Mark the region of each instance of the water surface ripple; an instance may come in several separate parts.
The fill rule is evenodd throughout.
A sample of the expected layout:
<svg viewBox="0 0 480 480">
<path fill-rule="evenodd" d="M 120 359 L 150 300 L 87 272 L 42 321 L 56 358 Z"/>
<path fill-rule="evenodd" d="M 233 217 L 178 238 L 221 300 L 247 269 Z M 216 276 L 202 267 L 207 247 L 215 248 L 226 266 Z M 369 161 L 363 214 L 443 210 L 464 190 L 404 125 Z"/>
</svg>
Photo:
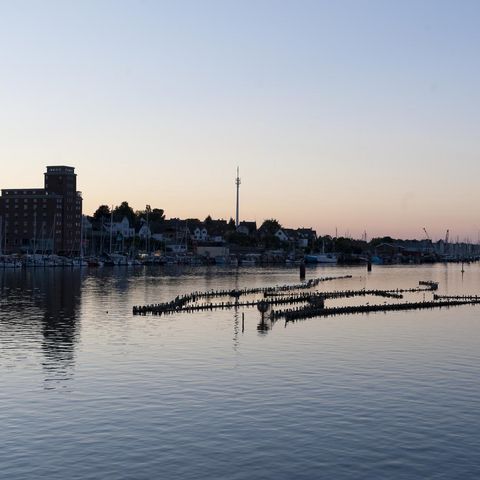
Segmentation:
<svg viewBox="0 0 480 480">
<path fill-rule="evenodd" d="M 286 324 L 278 322 L 266 331 L 258 331 L 259 312 L 245 309 L 245 332 L 241 328 L 241 312 L 223 311 L 162 317 L 132 316 L 131 305 L 165 301 L 188 291 L 298 283 L 298 270 L 273 268 L 234 270 L 210 268 L 160 269 L 156 268 L 126 269 L 106 268 L 96 271 L 64 270 L 0 271 L 0 443 L 1 479 L 153 479 L 233 479 L 443 479 L 480 477 L 480 382 L 480 305 L 413 312 L 394 312 L 315 319 Z M 321 289 L 374 288 L 409 288 L 424 280 L 439 281 L 441 294 L 480 294 L 480 267 L 468 266 L 462 276 L 459 264 L 418 267 L 376 267 L 370 275 L 362 268 L 329 267 L 307 270 L 307 277 L 350 274 L 354 277 L 322 285 Z"/>
</svg>

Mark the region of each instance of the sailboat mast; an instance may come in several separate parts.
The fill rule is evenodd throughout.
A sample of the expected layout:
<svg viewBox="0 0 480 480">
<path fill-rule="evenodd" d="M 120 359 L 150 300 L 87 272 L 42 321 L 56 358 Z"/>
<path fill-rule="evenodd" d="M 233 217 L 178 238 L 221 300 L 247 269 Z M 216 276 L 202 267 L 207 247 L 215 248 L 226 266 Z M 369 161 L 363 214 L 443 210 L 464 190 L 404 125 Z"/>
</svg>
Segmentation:
<svg viewBox="0 0 480 480">
<path fill-rule="evenodd" d="M 34 213 L 34 224 L 33 241 L 33 253 L 35 256 L 36 252 L 36 235 L 37 225 L 37 221 L 36 210 Z"/>
</svg>

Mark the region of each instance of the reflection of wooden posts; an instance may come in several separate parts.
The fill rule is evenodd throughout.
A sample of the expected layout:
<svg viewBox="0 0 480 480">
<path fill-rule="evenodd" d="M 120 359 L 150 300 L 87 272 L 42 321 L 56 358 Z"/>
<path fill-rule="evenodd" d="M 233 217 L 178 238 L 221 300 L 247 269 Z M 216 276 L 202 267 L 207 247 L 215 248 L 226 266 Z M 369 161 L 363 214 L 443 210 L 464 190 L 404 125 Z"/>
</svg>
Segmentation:
<svg viewBox="0 0 480 480">
<path fill-rule="evenodd" d="M 370 257 L 367 262 L 367 272 L 371 272 L 372 270 L 372 263 Z"/>
<path fill-rule="evenodd" d="M 321 309 L 325 308 L 325 297 L 322 295 L 313 295 L 308 299 L 308 303 L 313 306 L 317 308 Z"/>
<path fill-rule="evenodd" d="M 244 331 L 244 312 L 242 312 L 242 334 Z"/>
<path fill-rule="evenodd" d="M 257 309 L 260 311 L 261 315 L 261 321 L 257 328 L 259 330 L 264 332 L 268 330 L 268 327 L 265 322 L 264 317 L 265 314 L 269 308 L 269 304 L 268 303 L 264 301 L 260 301 L 257 305 Z"/>
<path fill-rule="evenodd" d="M 262 323 L 264 319 L 264 315 L 267 311 L 269 307 L 269 306 L 268 302 L 263 301 L 259 301 L 257 305 L 257 308 L 260 312 L 262 316 Z"/>
<path fill-rule="evenodd" d="M 305 263 L 302 261 L 300 265 L 300 280 L 304 280 L 306 276 L 306 270 Z"/>
</svg>

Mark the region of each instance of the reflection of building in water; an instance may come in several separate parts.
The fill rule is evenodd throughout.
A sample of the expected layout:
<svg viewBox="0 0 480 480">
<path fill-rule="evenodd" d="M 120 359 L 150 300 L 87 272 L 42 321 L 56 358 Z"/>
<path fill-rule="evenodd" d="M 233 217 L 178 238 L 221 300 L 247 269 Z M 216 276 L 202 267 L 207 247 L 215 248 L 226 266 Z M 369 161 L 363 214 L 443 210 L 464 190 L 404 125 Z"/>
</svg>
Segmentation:
<svg viewBox="0 0 480 480">
<path fill-rule="evenodd" d="M 48 380 L 62 380 L 70 376 L 74 362 L 74 349 L 79 335 L 78 320 L 81 292 L 82 274 L 80 270 L 44 268 L 15 271 L 4 271 L 0 277 L 1 308 L 0 313 L 0 349 L 5 352 L 7 361 L 17 366 L 19 358 L 30 357 L 37 358 L 37 353 L 40 353 L 41 363 Z"/>
<path fill-rule="evenodd" d="M 79 309 L 81 293 L 82 272 L 78 270 L 58 269 L 50 269 L 42 272 L 41 283 L 38 287 L 43 292 L 41 306 L 44 312 L 43 331 L 43 340 L 42 347 L 45 358 L 44 368 L 51 374 L 50 380 L 59 380 L 63 377 L 69 376 L 74 363 L 74 347 L 79 335 L 77 321 L 77 314 Z"/>
</svg>

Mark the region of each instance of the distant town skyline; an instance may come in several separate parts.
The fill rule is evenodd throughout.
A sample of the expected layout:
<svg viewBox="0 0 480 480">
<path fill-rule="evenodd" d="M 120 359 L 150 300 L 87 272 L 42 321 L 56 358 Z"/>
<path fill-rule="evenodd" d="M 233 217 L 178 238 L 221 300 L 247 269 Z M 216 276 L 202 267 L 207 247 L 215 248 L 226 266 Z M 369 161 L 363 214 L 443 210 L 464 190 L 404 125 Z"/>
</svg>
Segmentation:
<svg viewBox="0 0 480 480">
<path fill-rule="evenodd" d="M 478 64 L 480 4 L 472 1 L 330 2 L 304 1 L 299 2 L 147 1 L 24 2 L 0 4 L 0 43 L 7 46 L 0 56 L 3 74 L 0 83 L 0 114 L 2 174 L 0 188 L 35 187 L 46 165 L 73 165 L 79 176 L 78 188 L 83 192 L 85 214 L 90 214 L 101 204 L 118 205 L 125 199 L 137 210 L 148 204 L 163 208 L 168 217 L 235 218 L 237 164 L 242 174 L 240 220 L 262 220 L 274 217 L 287 227 L 311 226 L 320 234 L 348 234 L 356 238 L 389 235 L 401 238 L 424 238 L 424 226 L 433 239 L 443 239 L 448 228 L 452 239 L 477 241 L 480 229 L 479 203 L 480 141 L 476 126 L 480 123 L 480 68 Z"/>
</svg>

